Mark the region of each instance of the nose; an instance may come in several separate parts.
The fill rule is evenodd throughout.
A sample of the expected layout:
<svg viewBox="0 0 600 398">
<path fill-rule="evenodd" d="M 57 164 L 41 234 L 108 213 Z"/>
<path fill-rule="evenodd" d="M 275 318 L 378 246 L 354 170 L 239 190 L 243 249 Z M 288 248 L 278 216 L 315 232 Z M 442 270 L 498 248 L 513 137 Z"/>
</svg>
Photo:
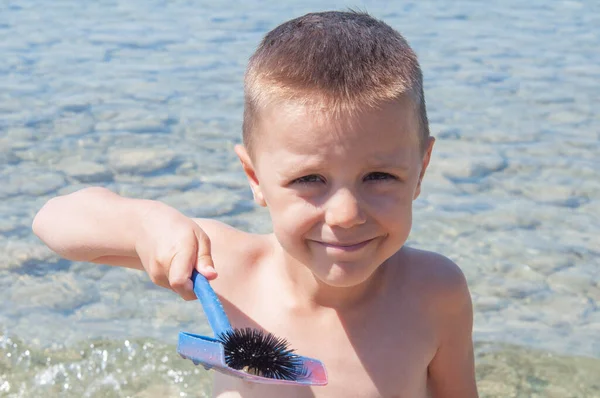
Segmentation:
<svg viewBox="0 0 600 398">
<path fill-rule="evenodd" d="M 338 189 L 329 199 L 326 203 L 325 216 L 325 221 L 328 226 L 336 226 L 347 229 L 364 223 L 366 219 L 359 200 L 357 198 L 349 189 Z"/>
</svg>

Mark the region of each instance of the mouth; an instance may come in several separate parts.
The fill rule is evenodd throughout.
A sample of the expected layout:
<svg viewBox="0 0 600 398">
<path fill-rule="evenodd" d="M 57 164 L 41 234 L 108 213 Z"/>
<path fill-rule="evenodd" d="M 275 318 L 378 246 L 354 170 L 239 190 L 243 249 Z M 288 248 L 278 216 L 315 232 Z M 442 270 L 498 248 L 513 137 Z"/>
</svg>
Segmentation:
<svg viewBox="0 0 600 398">
<path fill-rule="evenodd" d="M 367 240 L 355 242 L 335 242 L 313 241 L 320 245 L 338 252 L 352 252 L 357 251 L 361 249 L 366 246 L 376 238 L 372 238 Z"/>
</svg>

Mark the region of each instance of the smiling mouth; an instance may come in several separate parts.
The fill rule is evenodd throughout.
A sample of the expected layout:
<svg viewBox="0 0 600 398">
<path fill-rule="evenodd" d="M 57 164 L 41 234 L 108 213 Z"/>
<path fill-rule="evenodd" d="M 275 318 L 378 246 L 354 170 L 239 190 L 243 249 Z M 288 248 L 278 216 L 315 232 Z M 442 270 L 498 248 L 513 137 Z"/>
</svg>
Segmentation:
<svg viewBox="0 0 600 398">
<path fill-rule="evenodd" d="M 375 239 L 371 239 L 355 243 L 334 242 L 330 242 L 314 241 L 317 243 L 325 247 L 340 251 L 349 252 L 358 250 L 362 248 Z"/>
</svg>

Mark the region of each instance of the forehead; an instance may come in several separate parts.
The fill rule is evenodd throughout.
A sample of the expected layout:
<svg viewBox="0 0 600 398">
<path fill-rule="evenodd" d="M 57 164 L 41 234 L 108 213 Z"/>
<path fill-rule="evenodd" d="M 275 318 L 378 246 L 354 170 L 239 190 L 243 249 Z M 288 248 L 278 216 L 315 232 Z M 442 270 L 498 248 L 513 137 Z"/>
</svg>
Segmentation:
<svg viewBox="0 0 600 398">
<path fill-rule="evenodd" d="M 258 118 L 256 147 L 256 151 L 274 151 L 283 145 L 292 152 L 314 154 L 323 152 L 327 154 L 334 148 L 343 149 L 353 148 L 365 151 L 372 150 L 376 152 L 395 152 L 400 149 L 419 151 L 419 139 L 418 118 L 411 99 L 403 98 L 380 104 L 376 107 L 366 107 L 336 111 L 324 104 L 302 104 L 297 102 L 283 101 L 269 105 L 262 109 Z"/>
</svg>

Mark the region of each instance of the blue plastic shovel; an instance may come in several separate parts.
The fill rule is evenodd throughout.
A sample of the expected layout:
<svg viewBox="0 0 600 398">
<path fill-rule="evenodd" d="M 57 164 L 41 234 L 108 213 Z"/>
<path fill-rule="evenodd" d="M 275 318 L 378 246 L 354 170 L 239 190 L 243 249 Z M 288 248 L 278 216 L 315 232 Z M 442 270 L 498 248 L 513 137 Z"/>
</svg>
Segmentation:
<svg viewBox="0 0 600 398">
<path fill-rule="evenodd" d="M 190 359 L 195 365 L 202 364 L 207 370 L 213 369 L 222 373 L 244 379 L 251 382 L 267 384 L 308 385 L 327 385 L 327 374 L 323 363 L 316 359 L 300 356 L 305 371 L 302 376 L 295 380 L 274 379 L 248 373 L 244 371 L 229 367 L 226 362 L 223 344 L 216 338 L 184 332 L 179 332 L 177 352 L 185 359 Z M 192 276 L 195 294 L 201 303 L 205 314 L 215 336 L 219 336 L 223 333 L 232 329 L 229 321 L 220 301 L 206 278 L 194 270 Z"/>
</svg>

